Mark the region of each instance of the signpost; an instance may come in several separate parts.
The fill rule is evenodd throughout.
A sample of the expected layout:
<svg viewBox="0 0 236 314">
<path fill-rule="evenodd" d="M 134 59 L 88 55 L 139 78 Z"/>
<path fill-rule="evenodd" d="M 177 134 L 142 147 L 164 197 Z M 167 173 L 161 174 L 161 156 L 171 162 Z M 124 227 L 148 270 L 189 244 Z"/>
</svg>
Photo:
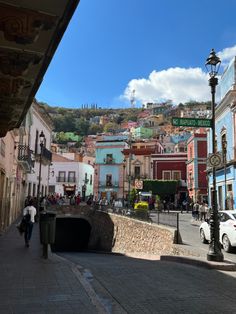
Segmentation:
<svg viewBox="0 0 236 314">
<path fill-rule="evenodd" d="M 208 119 L 190 118 L 186 118 L 172 117 L 172 125 L 175 126 L 180 127 L 178 126 L 195 127 L 202 127 L 211 128 L 212 126 L 212 119 Z"/>
</svg>

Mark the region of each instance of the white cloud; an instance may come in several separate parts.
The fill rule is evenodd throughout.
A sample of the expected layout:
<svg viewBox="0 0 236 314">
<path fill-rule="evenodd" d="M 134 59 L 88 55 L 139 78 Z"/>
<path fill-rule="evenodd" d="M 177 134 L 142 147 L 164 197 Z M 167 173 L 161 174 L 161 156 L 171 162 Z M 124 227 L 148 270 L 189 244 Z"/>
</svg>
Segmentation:
<svg viewBox="0 0 236 314">
<path fill-rule="evenodd" d="M 134 79 L 129 82 L 122 97 L 130 101 L 133 90 L 135 90 L 135 100 L 142 103 L 151 102 L 160 102 L 168 100 L 172 100 L 174 104 L 184 103 L 188 101 L 207 101 L 211 98 L 207 81 L 209 78 L 207 73 L 200 68 L 181 68 L 177 67 L 159 71 L 155 71 L 151 72 L 148 78 Z M 221 58 L 222 66 L 226 67 L 230 61 L 236 54 L 236 44 L 235 46 L 226 48 L 216 54 Z"/>
<path fill-rule="evenodd" d="M 170 68 L 166 70 L 159 71 L 154 71 L 150 74 L 148 79 L 134 79 L 129 82 L 127 88 L 125 89 L 124 96 L 126 99 L 130 99 L 133 90 L 135 90 L 135 98 L 142 103 L 151 102 L 159 102 L 167 100 L 172 100 L 176 104 L 180 103 L 180 102 L 184 103 L 191 100 L 200 101 L 205 101 L 209 100 L 209 88 L 207 83 L 208 75 L 199 68 L 188 68 L 190 69 L 181 68 L 175 67 L 177 68 Z"/>
<path fill-rule="evenodd" d="M 235 46 L 223 49 L 223 50 L 217 53 L 218 57 L 220 57 L 223 67 L 226 67 L 234 56 L 236 56 L 236 44 Z"/>
</svg>

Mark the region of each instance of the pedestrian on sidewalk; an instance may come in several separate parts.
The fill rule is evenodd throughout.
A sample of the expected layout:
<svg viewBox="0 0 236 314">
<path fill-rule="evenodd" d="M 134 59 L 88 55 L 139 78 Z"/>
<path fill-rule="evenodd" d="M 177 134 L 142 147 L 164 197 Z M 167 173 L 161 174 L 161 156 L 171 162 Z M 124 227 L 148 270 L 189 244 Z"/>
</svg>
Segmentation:
<svg viewBox="0 0 236 314">
<path fill-rule="evenodd" d="M 199 203 L 200 202 L 196 201 L 193 206 L 193 208 L 192 215 L 195 220 L 199 220 Z"/>
<path fill-rule="evenodd" d="M 28 247 L 29 247 L 29 243 L 32 235 L 33 227 L 33 226 L 35 222 L 35 217 L 37 212 L 35 207 L 33 205 L 33 200 L 30 200 L 28 204 L 23 210 L 23 216 L 25 220 L 25 229 L 24 234 L 25 246 Z"/>
</svg>

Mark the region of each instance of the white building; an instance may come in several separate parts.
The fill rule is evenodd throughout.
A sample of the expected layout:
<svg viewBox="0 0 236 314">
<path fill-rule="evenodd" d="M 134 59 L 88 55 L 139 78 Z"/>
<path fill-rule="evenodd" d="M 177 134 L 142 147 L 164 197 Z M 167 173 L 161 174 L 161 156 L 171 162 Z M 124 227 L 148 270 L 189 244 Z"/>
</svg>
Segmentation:
<svg viewBox="0 0 236 314">
<path fill-rule="evenodd" d="M 46 112 L 43 107 L 34 102 L 31 107 L 26 116 L 25 127 L 26 135 L 30 151 L 33 153 L 34 161 L 34 166 L 31 170 L 27 175 L 25 190 L 25 196 L 29 195 L 35 197 L 40 196 L 38 197 L 44 196 L 48 194 L 49 168 L 51 161 L 51 154 L 50 150 L 51 144 L 51 137 L 53 125 L 51 120 L 49 116 Z M 42 131 L 45 137 L 41 139 L 43 142 L 40 146 L 40 136 Z M 38 194 L 38 188 L 40 182 L 40 190 Z M 39 172 L 41 172 L 40 181 L 39 178 Z M 41 165 L 41 171 L 40 168 L 40 163 Z"/>
<path fill-rule="evenodd" d="M 93 194 L 93 184 L 94 170 L 93 166 L 82 162 L 77 161 L 72 159 L 72 154 L 67 155 L 68 158 L 64 157 L 64 155 L 58 154 L 53 153 L 52 158 L 52 163 L 50 167 L 49 188 L 49 194 L 67 195 L 67 196 L 80 194 L 84 199 L 91 194 Z"/>
</svg>

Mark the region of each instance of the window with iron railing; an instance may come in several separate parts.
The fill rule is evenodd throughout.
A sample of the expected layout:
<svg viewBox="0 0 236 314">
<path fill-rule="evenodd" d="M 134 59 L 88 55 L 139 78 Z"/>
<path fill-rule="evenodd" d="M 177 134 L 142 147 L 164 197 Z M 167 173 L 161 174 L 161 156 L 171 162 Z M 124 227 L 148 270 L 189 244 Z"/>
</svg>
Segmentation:
<svg viewBox="0 0 236 314">
<path fill-rule="evenodd" d="M 107 187 L 112 186 L 112 176 L 113 175 L 109 174 L 107 175 L 106 176 L 106 185 Z"/>
<path fill-rule="evenodd" d="M 110 164 L 114 163 L 113 155 L 112 154 L 108 154 L 107 154 L 105 159 L 104 157 L 104 161 L 106 164 Z"/>
<path fill-rule="evenodd" d="M 0 153 L 4 158 L 5 156 L 5 143 L 1 138 L 0 140 Z"/>
<path fill-rule="evenodd" d="M 57 179 L 58 182 L 65 182 L 66 173 L 63 171 L 59 171 Z"/>
<path fill-rule="evenodd" d="M 75 172 L 73 171 L 69 171 L 68 174 L 68 182 L 75 182 Z"/>
</svg>

